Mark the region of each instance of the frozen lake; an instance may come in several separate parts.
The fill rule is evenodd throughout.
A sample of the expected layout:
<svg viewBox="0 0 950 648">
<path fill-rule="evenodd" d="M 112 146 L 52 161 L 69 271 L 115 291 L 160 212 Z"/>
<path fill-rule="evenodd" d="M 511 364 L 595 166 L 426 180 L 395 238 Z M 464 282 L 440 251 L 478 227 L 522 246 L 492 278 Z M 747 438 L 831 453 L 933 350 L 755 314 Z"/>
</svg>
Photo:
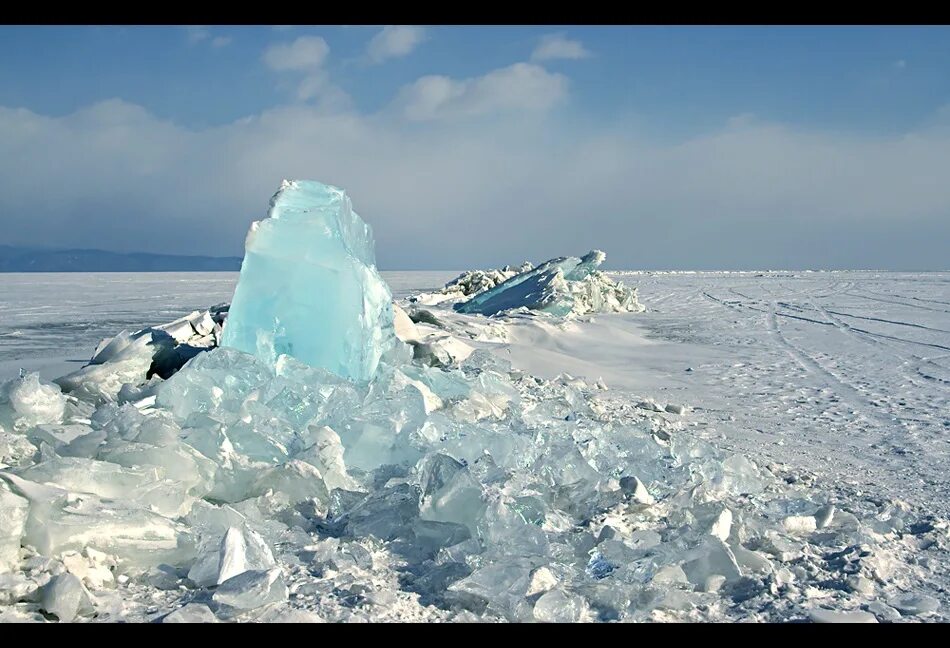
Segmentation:
<svg viewBox="0 0 950 648">
<path fill-rule="evenodd" d="M 533 327 L 515 328 L 515 339 L 505 351 L 513 362 L 540 375 L 569 371 L 590 377 L 602 376 L 611 387 L 691 405 L 705 412 L 706 433 L 720 445 L 769 459 L 807 466 L 820 473 L 839 473 L 856 488 L 884 487 L 893 494 L 946 513 L 950 510 L 950 287 L 949 273 L 805 272 L 641 274 L 624 275 L 625 282 L 638 286 L 648 313 L 602 316 L 571 331 L 548 335 Z M 237 273 L 70 274 L 0 274 L 0 378 L 12 377 L 23 367 L 52 378 L 82 366 L 101 338 L 167 320 L 230 299 Z M 397 298 L 439 286 L 458 273 L 448 272 L 383 272 Z"/>
<path fill-rule="evenodd" d="M 811 272 L 705 273 L 624 273 L 623 281 L 637 286 L 647 313 L 601 315 L 561 330 L 532 321 L 512 322 L 512 342 L 495 348 L 518 367 L 548 379 L 562 372 L 594 379 L 602 377 L 612 389 L 628 389 L 632 398 L 651 397 L 661 402 L 686 403 L 700 412 L 699 433 L 719 447 L 815 472 L 849 498 L 890 496 L 945 516 L 950 512 L 950 273 Z"/>
<path fill-rule="evenodd" d="M 801 578 L 802 589 L 749 599 L 740 591 L 723 607 L 696 608 L 693 618 L 801 618 L 804 610 L 819 607 L 821 615 L 860 604 L 883 619 L 902 618 L 947 609 L 946 519 L 950 516 L 950 273 L 803 272 L 707 273 L 623 273 L 623 281 L 638 286 L 647 313 L 602 314 L 565 322 L 517 313 L 497 321 L 454 313 L 449 306 L 434 307 L 444 324 L 473 346 L 488 349 L 533 375 L 551 378 L 563 373 L 607 383 L 596 398 L 608 421 L 636 416 L 641 425 L 660 426 L 672 444 L 694 449 L 701 460 L 707 447 L 752 458 L 772 479 L 767 493 L 737 491 L 730 505 L 739 518 L 752 512 L 772 521 L 803 511 L 797 503 L 772 505 L 771 495 L 789 490 L 841 508 L 841 528 L 815 529 L 799 555 L 797 535 L 774 564 L 745 548 L 743 570 L 760 563 Z M 39 370 L 48 380 L 81 366 L 101 338 L 169 320 L 229 299 L 238 274 L 37 274 L 0 276 L 0 378 L 14 376 L 20 368 Z M 397 299 L 440 286 L 456 272 L 383 272 Z M 666 404 L 690 406 L 681 414 L 654 413 L 640 403 L 645 397 Z M 839 535 L 849 517 L 869 521 L 856 535 Z M 297 585 L 315 586 L 311 572 L 295 575 Z M 848 584 L 854 568 L 875 580 Z M 855 553 L 864 563 L 838 565 L 842 555 Z M 138 614 L 146 619 L 155 600 L 153 590 Z M 716 502 L 703 502 L 690 509 L 701 512 Z M 337 605 L 329 594 L 319 604 Z"/>
<path fill-rule="evenodd" d="M 702 344 L 711 354 L 690 373 L 691 394 L 703 407 L 715 408 L 723 443 L 789 462 L 803 462 L 873 493 L 885 484 L 893 496 L 948 514 L 950 503 L 950 273 L 843 273 L 743 275 L 655 276 L 638 278 L 652 315 L 644 321 L 653 335 Z"/>
</svg>

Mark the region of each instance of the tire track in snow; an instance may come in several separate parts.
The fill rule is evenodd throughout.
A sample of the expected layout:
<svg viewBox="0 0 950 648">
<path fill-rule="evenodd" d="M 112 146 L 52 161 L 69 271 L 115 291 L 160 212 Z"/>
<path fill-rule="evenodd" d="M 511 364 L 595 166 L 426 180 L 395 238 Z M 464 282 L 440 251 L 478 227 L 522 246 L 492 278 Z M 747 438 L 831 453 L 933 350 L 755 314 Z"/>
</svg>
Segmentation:
<svg viewBox="0 0 950 648">
<path fill-rule="evenodd" d="M 835 311 L 828 310 L 816 301 L 812 306 L 830 320 L 838 330 L 848 337 L 859 341 L 864 344 L 872 345 L 876 348 L 884 350 L 899 363 L 901 367 L 906 367 L 909 363 L 909 358 L 899 352 L 891 345 L 882 341 L 871 338 L 859 332 L 847 323 L 835 316 Z M 913 385 L 915 380 L 905 372 L 900 370 L 899 376 Z M 880 401 L 889 402 L 889 396 L 883 396 L 875 394 L 868 395 Z M 895 417 L 901 425 L 907 429 L 900 417 Z M 900 401 L 904 400 L 905 396 L 899 396 Z M 893 410 L 893 404 L 888 404 Z"/>
<path fill-rule="evenodd" d="M 922 418 L 912 418 L 902 413 L 892 401 L 895 397 L 899 406 L 904 407 L 911 403 L 911 411 L 929 412 L 933 406 L 932 395 L 920 391 L 922 386 L 914 375 L 909 375 L 908 370 L 912 369 L 917 377 L 936 382 L 950 385 L 950 380 L 928 374 L 922 368 L 921 364 L 928 363 L 942 370 L 947 369 L 931 359 L 918 356 L 912 353 L 906 355 L 897 347 L 890 343 L 874 339 L 865 333 L 834 316 L 836 312 L 825 308 L 816 302 L 814 306 L 834 322 L 842 332 L 846 332 L 856 339 L 884 350 L 898 362 L 900 367 L 894 366 L 894 372 L 913 388 L 909 393 L 905 390 L 881 396 L 874 396 L 877 400 L 888 403 L 890 411 L 894 412 L 895 421 L 906 433 L 899 441 L 899 445 L 904 446 L 912 445 L 918 453 L 926 452 L 921 440 L 923 435 L 932 440 L 935 428 L 941 434 L 939 421 L 932 417 Z M 911 423 L 916 423 L 920 426 L 915 428 Z M 939 358 L 948 356 L 935 356 Z"/>
<path fill-rule="evenodd" d="M 904 343 L 926 346 L 950 351 L 950 346 L 898 337 L 855 327 L 845 324 L 836 318 L 832 318 L 830 314 L 861 319 L 870 320 L 924 329 L 934 332 L 950 334 L 950 331 L 915 324 L 870 317 L 864 317 L 833 311 L 815 308 L 811 309 L 785 302 L 776 302 L 779 306 L 801 310 L 816 310 L 823 313 L 827 318 L 835 320 L 841 325 L 846 326 L 850 331 L 864 335 L 892 340 Z M 837 325 L 830 321 L 824 322 L 786 313 L 776 312 L 777 315 L 825 325 Z"/>
<path fill-rule="evenodd" d="M 869 331 L 863 329 L 852 327 L 853 330 L 870 336 L 878 337 L 893 340 L 904 343 L 913 344 L 950 351 L 950 346 L 947 346 L 935 343 L 922 342 Z"/>
<path fill-rule="evenodd" d="M 849 431 L 855 421 L 847 422 L 839 419 L 835 425 L 843 425 L 840 434 L 829 434 L 830 429 L 821 427 L 818 414 L 807 423 L 800 419 L 801 435 L 794 442 L 812 446 L 814 451 L 826 453 L 830 450 L 838 455 L 834 461 L 853 466 L 854 470 L 864 470 L 872 464 L 897 476 L 901 471 L 900 479 L 908 479 L 907 468 L 897 472 L 892 454 L 874 455 L 867 453 L 868 446 L 881 447 L 886 444 L 905 452 L 909 442 L 915 449 L 913 456 L 920 456 L 921 448 L 914 438 L 909 439 L 903 424 L 881 413 L 861 390 L 823 365 L 805 350 L 790 341 L 780 328 L 774 301 L 766 319 L 769 332 L 777 342 L 777 346 L 782 349 L 837 397 L 840 404 L 867 422 L 854 432 Z M 901 431 L 896 444 L 893 439 L 895 424 Z M 813 437 L 820 441 L 821 446 L 813 446 Z M 812 426 L 815 433 L 809 433 Z"/>
<path fill-rule="evenodd" d="M 720 304 L 739 311 L 746 309 L 762 313 L 767 315 L 771 313 L 772 315 L 777 316 L 800 320 L 816 324 L 828 326 L 832 325 L 830 322 L 817 320 L 774 310 L 769 310 L 762 308 L 755 307 L 745 303 L 734 301 L 728 301 L 717 298 L 711 295 L 707 292 L 702 293 L 711 300 Z"/>
<path fill-rule="evenodd" d="M 832 314 L 857 319 L 867 320 L 920 329 L 941 333 L 950 334 L 950 331 L 946 330 L 913 323 L 868 316 L 857 315 L 835 311 L 826 311 Z"/>
<path fill-rule="evenodd" d="M 866 289 L 860 289 L 864 292 L 881 297 L 888 297 L 898 299 L 911 299 L 917 301 L 940 304 L 943 305 L 950 306 L 950 302 L 941 300 L 922 298 L 910 295 L 897 295 L 890 293 L 883 293 Z"/>
<path fill-rule="evenodd" d="M 739 302 L 732 302 L 728 301 L 715 297 L 706 291 L 702 291 L 701 294 L 708 299 L 718 304 L 733 310 L 741 311 L 740 305 L 741 306 L 743 305 Z"/>
<path fill-rule="evenodd" d="M 947 302 L 939 300 L 929 299 L 912 296 L 908 298 L 918 301 L 933 303 L 950 306 L 950 302 Z"/>
<path fill-rule="evenodd" d="M 865 340 L 861 334 L 882 337 L 890 337 L 855 328 L 834 317 L 825 309 L 816 303 L 812 303 L 813 309 L 822 314 L 828 321 L 823 321 L 782 312 L 777 309 L 778 304 L 788 308 L 804 309 L 804 307 L 784 301 L 772 300 L 767 311 L 741 302 L 726 301 L 703 291 L 703 295 L 713 301 L 734 310 L 748 309 L 766 314 L 767 328 L 787 354 L 804 370 L 822 377 L 827 386 L 852 405 L 854 409 L 866 418 L 876 421 L 887 429 L 891 429 L 896 423 L 907 430 L 897 417 L 890 417 L 880 412 L 871 397 L 854 384 L 829 369 L 807 352 L 790 341 L 783 333 L 778 323 L 778 317 L 785 317 L 820 325 L 833 327 L 845 334 L 860 339 L 865 343 L 875 344 L 888 348 L 888 352 L 903 363 L 907 359 L 895 352 L 887 345 L 875 340 Z M 894 337 L 897 341 L 926 344 Z M 735 294 L 742 295 L 738 291 L 729 290 Z"/>
<path fill-rule="evenodd" d="M 950 385 L 950 369 L 936 361 L 950 356 L 946 355 L 928 357 L 912 356 L 921 363 L 916 367 L 917 374 L 928 380 L 946 385 Z M 926 365 L 932 365 L 945 373 L 946 377 L 936 376 L 925 372 L 923 366 Z"/>
<path fill-rule="evenodd" d="M 779 341 L 779 345 L 782 347 L 784 352 L 804 370 L 811 373 L 816 370 L 812 363 L 806 362 L 805 358 L 789 343 L 779 329 L 776 316 L 776 312 L 773 310 L 768 311 L 766 319 L 768 332 Z"/>
<path fill-rule="evenodd" d="M 848 400 L 856 411 L 867 418 L 875 420 L 886 427 L 894 424 L 893 420 L 881 414 L 862 391 L 854 385 L 830 370 L 804 350 L 793 343 L 783 333 L 776 317 L 775 304 L 773 301 L 767 320 L 769 328 L 781 345 L 803 366 L 822 377 L 827 386 L 844 399 Z M 826 322 L 827 325 L 834 326 L 831 322 Z"/>
<path fill-rule="evenodd" d="M 844 293 L 852 296 L 877 302 L 886 303 L 936 312 L 950 313 L 950 311 L 944 309 L 934 308 L 917 304 L 912 304 L 904 302 L 884 299 L 868 295 L 864 295 L 849 291 L 849 292 Z"/>
<path fill-rule="evenodd" d="M 793 343 L 782 332 L 777 321 L 774 317 L 771 321 L 775 327 L 775 331 L 780 342 L 826 379 L 827 386 L 864 418 L 877 423 L 872 429 L 876 438 L 875 445 L 879 445 L 883 442 L 890 445 L 892 449 L 905 456 L 911 450 L 911 457 L 924 457 L 926 451 L 917 432 L 908 426 L 908 422 L 896 413 L 889 397 L 867 392 L 829 369 L 804 350 Z M 854 331 L 864 332 L 852 327 L 834 316 L 818 303 L 811 303 L 822 315 L 829 319 L 829 323 L 844 335 L 858 339 L 864 343 L 887 349 L 888 353 L 904 366 L 907 362 L 907 358 L 894 351 L 888 344 L 874 340 L 866 339 Z M 864 439 L 855 439 L 856 442 L 864 441 L 870 443 L 869 430 L 860 435 Z M 913 382 L 910 377 L 902 373 L 902 377 L 909 382 Z M 903 402 L 905 396 L 897 394 L 898 401 Z M 881 411 L 881 406 L 886 406 L 888 413 Z"/>
<path fill-rule="evenodd" d="M 645 299 L 642 300 L 645 305 L 651 308 L 656 307 L 657 305 L 665 303 L 666 301 L 675 296 L 675 293 L 671 292 L 666 294 L 660 295 L 651 295 L 648 301 Z"/>
<path fill-rule="evenodd" d="M 861 320 L 821 312 L 820 308 L 808 308 L 806 302 L 819 302 L 837 312 L 863 313 L 861 303 L 845 297 L 861 287 L 859 282 L 821 280 L 817 277 L 801 281 L 720 282 L 712 280 L 692 286 L 688 294 L 694 317 L 709 318 L 710 327 L 746 350 L 739 369 L 724 368 L 719 387 L 739 402 L 748 402 L 751 408 L 728 420 L 736 435 L 728 435 L 737 449 L 753 453 L 761 447 L 763 430 L 785 443 L 767 450 L 768 455 L 822 467 L 828 475 L 847 474 L 867 492 L 882 488 L 895 496 L 925 503 L 935 511 L 947 511 L 946 479 L 950 465 L 948 458 L 950 423 L 945 390 L 950 383 L 948 361 L 922 359 L 950 358 L 943 333 L 912 332 L 913 326 L 888 329 L 898 335 L 879 334 L 863 328 Z M 925 304 L 898 302 L 891 318 L 909 323 L 913 313 L 942 312 Z M 866 303 L 868 315 L 891 315 L 871 296 L 856 294 Z M 932 337 L 937 346 L 903 338 L 903 333 Z M 696 301 L 705 301 L 706 307 L 697 307 Z M 789 320 L 807 322 L 800 326 Z M 874 327 L 884 329 L 888 322 Z M 840 308 L 850 303 L 854 308 Z"/>
</svg>

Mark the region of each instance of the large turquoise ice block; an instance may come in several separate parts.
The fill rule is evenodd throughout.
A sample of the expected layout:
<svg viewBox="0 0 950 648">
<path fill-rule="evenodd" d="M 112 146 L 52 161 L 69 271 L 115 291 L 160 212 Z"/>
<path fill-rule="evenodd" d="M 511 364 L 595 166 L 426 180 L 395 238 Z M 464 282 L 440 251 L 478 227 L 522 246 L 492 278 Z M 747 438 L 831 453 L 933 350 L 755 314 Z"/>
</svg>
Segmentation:
<svg viewBox="0 0 950 648">
<path fill-rule="evenodd" d="M 247 235 L 244 258 L 221 344 L 254 354 L 269 363 L 282 353 L 356 381 L 372 378 L 382 354 L 394 344 L 391 292 L 376 270 L 372 229 L 352 210 L 350 200 L 343 190 L 313 181 L 285 181 L 272 199 L 267 218 L 253 223 Z"/>
</svg>

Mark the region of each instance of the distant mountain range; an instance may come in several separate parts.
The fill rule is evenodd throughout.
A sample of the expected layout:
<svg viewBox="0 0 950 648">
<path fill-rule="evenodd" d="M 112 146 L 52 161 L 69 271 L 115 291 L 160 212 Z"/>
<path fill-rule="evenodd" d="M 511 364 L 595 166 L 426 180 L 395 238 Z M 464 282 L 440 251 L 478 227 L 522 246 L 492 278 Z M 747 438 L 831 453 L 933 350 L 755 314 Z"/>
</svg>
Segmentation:
<svg viewBox="0 0 950 648">
<path fill-rule="evenodd" d="M 240 271 L 242 257 L 187 256 L 143 253 L 122 253 L 90 249 L 45 249 L 0 245 L 0 272 L 169 272 L 192 271 Z"/>
</svg>

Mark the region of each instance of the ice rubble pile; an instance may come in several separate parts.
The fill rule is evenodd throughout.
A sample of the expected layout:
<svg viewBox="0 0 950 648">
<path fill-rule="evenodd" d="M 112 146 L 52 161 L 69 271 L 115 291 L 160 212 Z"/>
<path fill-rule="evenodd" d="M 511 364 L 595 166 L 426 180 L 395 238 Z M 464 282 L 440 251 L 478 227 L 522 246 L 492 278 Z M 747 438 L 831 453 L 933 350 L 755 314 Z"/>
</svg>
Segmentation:
<svg viewBox="0 0 950 648">
<path fill-rule="evenodd" d="M 500 269 L 466 271 L 446 284 L 440 292 L 455 297 L 468 298 L 493 288 L 518 274 L 532 270 L 534 266 L 529 262 L 525 261 L 521 266 L 516 269 L 506 265 Z"/>
<path fill-rule="evenodd" d="M 936 521 L 913 521 L 902 507 L 889 504 L 861 518 L 831 503 L 821 492 L 759 467 L 743 457 L 723 454 L 664 414 L 611 401 L 610 391 L 567 376 L 549 382 L 523 374 L 489 352 L 477 351 L 444 367 L 416 358 L 408 345 L 378 332 L 412 330 L 400 314 L 391 323 L 374 278 L 355 263 L 342 271 L 371 292 L 362 306 L 347 297 L 341 304 L 373 317 L 349 321 L 355 332 L 327 323 L 341 349 L 358 337 L 377 347 L 349 352 L 296 343 L 299 323 L 283 328 L 283 310 L 254 309 L 250 291 L 241 310 L 233 308 L 225 332 L 238 318 L 264 326 L 263 343 L 247 351 L 223 345 L 197 355 L 165 380 L 158 374 L 142 387 L 119 386 L 120 399 L 103 399 L 121 378 L 110 374 L 99 388 L 93 371 L 69 395 L 29 374 L 0 385 L 0 619 L 53 617 L 181 621 L 229 619 L 492 619 L 558 621 L 749 616 L 784 618 L 811 606 L 809 593 L 825 582 L 839 611 L 869 607 L 885 581 L 912 588 L 922 569 L 895 560 L 902 532 L 934 545 L 946 528 Z M 256 275 L 293 274 L 277 257 L 244 267 L 240 283 L 261 287 Z M 326 219 L 338 247 L 366 233 L 354 217 Z M 310 293 L 297 300 L 279 291 L 273 294 L 290 319 L 303 315 Z M 910 594 L 899 601 L 904 608 L 933 613 L 937 601 Z M 328 270 L 304 267 L 294 279 L 311 291 Z M 308 215 L 272 224 L 311 234 Z M 314 355 L 330 366 L 313 366 L 281 350 Z M 303 187 L 324 201 L 335 196 L 316 187 Z M 881 602 L 877 615 L 901 614 Z M 377 358 L 370 378 L 353 379 L 369 369 Z"/>
<path fill-rule="evenodd" d="M 466 273 L 447 285 L 443 292 L 453 295 L 453 286 L 463 285 L 462 295 L 471 297 L 454 305 L 455 310 L 462 313 L 491 315 L 522 308 L 562 317 L 601 312 L 638 312 L 645 309 L 637 300 L 636 289 L 612 280 L 597 269 L 606 258 L 606 253 L 594 250 L 581 257 L 559 257 L 545 262 L 536 267 L 527 264 L 518 272 L 506 277 L 501 282 L 491 281 L 501 277 L 492 277 L 487 281 L 472 272 Z"/>
<path fill-rule="evenodd" d="M 27 376 L 4 385 L 0 408 L 4 442 L 21 441 L 0 472 L 0 571 L 0 589 L 20 608 L 55 612 L 59 591 L 69 583 L 77 603 L 63 614 L 88 614 L 135 584 L 179 591 L 164 613 L 190 601 L 204 601 L 221 619 L 275 606 L 317 609 L 325 618 L 356 613 L 343 600 L 364 600 L 363 615 L 382 615 L 400 605 L 514 620 L 631 619 L 694 614 L 700 605 L 728 610 L 751 600 L 767 619 L 782 612 L 768 601 L 801 602 L 816 582 L 835 581 L 836 605 L 852 609 L 874 598 L 883 572 L 894 578 L 882 541 L 915 526 L 905 511 L 891 506 L 866 521 L 830 504 L 817 488 L 793 487 L 743 457 L 725 455 L 658 415 L 607 406 L 602 389 L 568 377 L 548 382 L 524 375 L 493 356 L 478 350 L 459 368 L 449 370 L 412 363 L 405 347 L 387 353 L 374 380 L 360 384 L 281 355 L 275 364 L 223 346 L 200 355 L 169 379 L 153 387 L 154 402 L 93 405 Z M 921 533 L 941 533 L 931 525 Z"/>
</svg>

